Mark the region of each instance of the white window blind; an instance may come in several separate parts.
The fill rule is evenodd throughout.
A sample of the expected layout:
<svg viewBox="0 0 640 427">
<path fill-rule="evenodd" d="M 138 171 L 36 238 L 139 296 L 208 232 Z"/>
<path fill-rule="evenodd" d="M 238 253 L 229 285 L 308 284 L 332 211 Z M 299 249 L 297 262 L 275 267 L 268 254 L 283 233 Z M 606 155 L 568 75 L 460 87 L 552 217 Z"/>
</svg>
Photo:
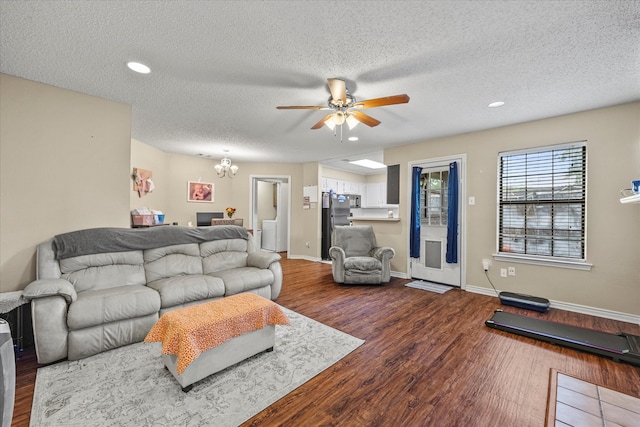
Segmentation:
<svg viewBox="0 0 640 427">
<path fill-rule="evenodd" d="M 585 242 L 586 230 L 585 216 L 586 174 L 586 144 L 582 143 L 515 152 L 500 153 L 499 157 L 498 198 L 498 253 L 584 260 L 586 256 Z"/>
</svg>

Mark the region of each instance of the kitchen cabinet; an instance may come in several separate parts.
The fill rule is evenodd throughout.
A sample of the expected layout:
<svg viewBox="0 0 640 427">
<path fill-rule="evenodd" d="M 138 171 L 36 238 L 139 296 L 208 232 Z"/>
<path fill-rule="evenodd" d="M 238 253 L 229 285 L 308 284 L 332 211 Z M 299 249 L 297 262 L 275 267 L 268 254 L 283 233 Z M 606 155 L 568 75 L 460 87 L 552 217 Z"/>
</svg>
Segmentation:
<svg viewBox="0 0 640 427">
<path fill-rule="evenodd" d="M 363 207 L 378 207 L 386 205 L 386 182 L 378 182 L 376 183 L 366 183 L 366 190 L 364 196 Z"/>
</svg>

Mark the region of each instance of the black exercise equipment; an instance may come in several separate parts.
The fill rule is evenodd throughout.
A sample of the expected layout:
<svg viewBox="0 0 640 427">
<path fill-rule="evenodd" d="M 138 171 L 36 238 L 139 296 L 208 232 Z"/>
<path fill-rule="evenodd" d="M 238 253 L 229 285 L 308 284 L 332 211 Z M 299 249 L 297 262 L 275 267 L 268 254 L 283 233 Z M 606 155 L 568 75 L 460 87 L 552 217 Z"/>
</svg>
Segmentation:
<svg viewBox="0 0 640 427">
<path fill-rule="evenodd" d="M 549 299 L 529 295 L 510 292 L 498 292 L 488 275 L 488 267 L 485 267 L 484 271 L 488 281 L 498 296 L 501 304 L 535 311 L 543 313 L 549 310 L 550 304 Z"/>
<path fill-rule="evenodd" d="M 503 305 L 514 306 L 520 308 L 527 309 L 543 313 L 549 310 L 550 303 L 548 299 L 539 297 L 503 291 L 498 293 L 498 297 Z"/>
<path fill-rule="evenodd" d="M 545 320 L 528 317 L 496 310 L 492 318 L 484 322 L 488 327 L 513 333 L 535 339 L 592 353 L 610 358 L 617 362 L 623 361 L 640 367 L 640 336 L 622 333 L 614 334 L 573 326 Z"/>
</svg>

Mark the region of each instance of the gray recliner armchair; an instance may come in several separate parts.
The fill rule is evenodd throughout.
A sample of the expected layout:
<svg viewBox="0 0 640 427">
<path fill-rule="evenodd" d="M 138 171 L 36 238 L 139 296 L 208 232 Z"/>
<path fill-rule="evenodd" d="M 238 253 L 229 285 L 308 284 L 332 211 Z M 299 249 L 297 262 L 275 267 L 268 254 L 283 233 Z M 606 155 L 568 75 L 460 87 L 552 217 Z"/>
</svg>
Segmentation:
<svg viewBox="0 0 640 427">
<path fill-rule="evenodd" d="M 329 254 L 332 261 L 333 278 L 335 282 L 347 284 L 378 284 L 388 282 L 390 278 L 390 259 L 394 257 L 395 253 L 394 249 L 389 247 L 377 247 L 375 236 L 372 226 L 335 226 L 332 237 L 332 245 L 329 250 Z"/>
</svg>

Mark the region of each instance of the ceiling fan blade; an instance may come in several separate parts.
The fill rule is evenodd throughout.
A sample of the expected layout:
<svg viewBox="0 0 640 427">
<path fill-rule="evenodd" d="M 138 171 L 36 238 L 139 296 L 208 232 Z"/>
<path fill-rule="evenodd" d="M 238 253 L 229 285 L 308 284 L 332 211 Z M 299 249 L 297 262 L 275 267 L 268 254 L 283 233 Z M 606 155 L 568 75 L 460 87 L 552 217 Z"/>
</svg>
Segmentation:
<svg viewBox="0 0 640 427">
<path fill-rule="evenodd" d="M 329 108 L 325 106 L 278 106 L 275 108 L 280 109 L 312 109 L 316 110 L 327 109 Z"/>
<path fill-rule="evenodd" d="M 362 109 L 365 108 L 370 108 L 389 105 L 408 103 L 410 98 L 407 94 L 398 95 L 392 96 L 373 99 L 355 102 L 354 107 L 356 108 Z"/>
<path fill-rule="evenodd" d="M 325 121 L 329 119 L 333 114 L 333 113 L 327 115 L 314 125 L 311 129 L 319 129 L 323 126 Z"/>
<path fill-rule="evenodd" d="M 346 95 L 346 83 L 342 80 L 328 78 L 328 84 L 331 94 L 333 101 L 337 104 L 340 99 L 345 106 L 347 102 Z"/>
<path fill-rule="evenodd" d="M 374 118 L 370 116 L 359 111 L 355 110 L 350 112 L 357 120 L 366 125 L 372 127 L 374 127 L 380 124 L 381 122 Z"/>
</svg>

